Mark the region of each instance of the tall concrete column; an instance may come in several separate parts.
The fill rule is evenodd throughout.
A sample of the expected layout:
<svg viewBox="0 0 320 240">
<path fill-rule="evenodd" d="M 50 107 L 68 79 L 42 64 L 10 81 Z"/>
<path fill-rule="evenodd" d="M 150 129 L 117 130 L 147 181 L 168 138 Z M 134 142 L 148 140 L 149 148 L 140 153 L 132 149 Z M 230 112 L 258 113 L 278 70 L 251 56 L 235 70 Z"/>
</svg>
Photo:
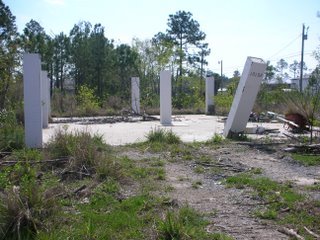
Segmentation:
<svg viewBox="0 0 320 240">
<path fill-rule="evenodd" d="M 215 110 L 214 109 L 214 99 L 213 101 L 214 93 L 214 77 L 206 77 L 206 89 L 205 96 L 206 94 L 205 107 L 205 113 L 210 115 L 214 114 Z"/>
<path fill-rule="evenodd" d="M 244 131 L 249 118 L 251 112 L 265 72 L 267 65 L 262 59 L 253 57 L 248 57 L 246 61 L 242 75 L 237 88 L 231 108 L 225 125 L 224 132 L 224 136 L 227 137 L 240 133 Z"/>
<path fill-rule="evenodd" d="M 48 99 L 51 97 L 47 95 L 50 94 L 49 84 L 48 80 L 47 71 L 41 71 L 41 80 L 42 88 L 41 92 L 42 98 L 41 102 L 42 106 L 42 122 L 43 120 L 42 126 L 43 128 L 47 128 L 48 127 L 49 109 L 49 104 Z"/>
<path fill-rule="evenodd" d="M 39 54 L 31 54 L 25 53 L 23 56 L 23 71 L 24 93 L 24 111 L 25 133 L 25 141 L 26 147 L 31 148 L 38 148 L 42 147 L 42 108 L 41 104 L 42 98 L 41 94 L 42 90 L 41 83 L 41 60 Z"/>
<path fill-rule="evenodd" d="M 132 109 L 134 113 L 139 114 L 140 114 L 140 81 L 138 77 L 132 77 L 131 80 L 131 95 Z"/>
<path fill-rule="evenodd" d="M 166 70 L 167 71 L 161 71 L 160 74 L 160 123 L 163 125 L 171 125 L 172 123 L 172 102 L 171 97 L 172 99 L 171 79 L 171 72 Z"/>
</svg>

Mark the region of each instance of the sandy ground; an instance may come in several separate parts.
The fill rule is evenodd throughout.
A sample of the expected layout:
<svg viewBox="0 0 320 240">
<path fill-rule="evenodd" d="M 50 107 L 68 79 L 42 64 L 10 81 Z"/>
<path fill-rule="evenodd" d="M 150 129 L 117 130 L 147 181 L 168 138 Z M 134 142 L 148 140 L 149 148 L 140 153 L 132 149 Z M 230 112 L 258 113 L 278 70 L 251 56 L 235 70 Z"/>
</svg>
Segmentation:
<svg viewBox="0 0 320 240">
<path fill-rule="evenodd" d="M 209 139 L 216 134 L 222 134 L 224 126 L 223 118 L 217 116 L 195 115 L 180 115 L 172 117 L 173 121 L 171 126 L 162 126 L 159 121 L 148 121 L 128 122 L 124 122 L 100 124 L 85 124 L 84 118 L 83 120 L 76 123 L 50 123 L 48 128 L 43 130 L 43 142 L 45 143 L 49 141 L 49 140 L 57 129 L 64 127 L 71 131 L 88 131 L 92 133 L 102 135 L 107 144 L 114 145 L 124 145 L 129 143 L 133 143 L 145 140 L 145 137 L 148 132 L 153 129 L 162 128 L 171 130 L 179 136 L 184 142 L 205 141 Z M 246 127 L 252 127 L 261 126 L 267 129 L 279 129 L 282 133 L 283 129 L 283 123 L 248 123 Z M 252 135 L 250 136 L 260 137 L 256 135 Z M 281 137 L 281 133 L 277 136 Z"/>
</svg>

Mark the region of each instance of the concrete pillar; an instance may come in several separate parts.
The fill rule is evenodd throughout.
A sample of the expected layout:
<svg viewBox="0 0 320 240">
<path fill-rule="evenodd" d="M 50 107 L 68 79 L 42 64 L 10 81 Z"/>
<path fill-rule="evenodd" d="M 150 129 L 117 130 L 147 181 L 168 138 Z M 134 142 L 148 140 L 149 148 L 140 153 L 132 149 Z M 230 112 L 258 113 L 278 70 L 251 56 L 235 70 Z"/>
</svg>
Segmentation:
<svg viewBox="0 0 320 240">
<path fill-rule="evenodd" d="M 42 98 L 41 94 L 42 90 L 41 85 L 41 60 L 39 54 L 31 54 L 25 53 L 23 56 L 23 71 L 24 93 L 24 111 L 25 133 L 25 141 L 26 147 L 31 148 L 38 148 L 42 147 L 42 108 L 41 104 Z"/>
<path fill-rule="evenodd" d="M 214 77 L 206 77 L 206 86 L 205 97 L 206 95 L 205 104 L 205 113 L 210 115 L 214 114 L 215 110 L 214 107 L 214 99 L 213 101 L 214 93 Z"/>
<path fill-rule="evenodd" d="M 224 137 L 229 137 L 235 134 L 242 133 L 245 129 L 247 123 L 255 101 L 258 92 L 260 87 L 261 82 L 265 72 L 267 65 L 262 59 L 253 57 L 248 57 L 246 61 L 242 75 L 237 88 L 231 108 L 225 125 L 224 132 Z"/>
<path fill-rule="evenodd" d="M 48 128 L 49 112 L 49 104 L 48 99 L 51 97 L 47 95 L 50 94 L 49 84 L 47 75 L 47 71 L 41 71 L 41 81 L 42 87 L 41 94 L 42 98 L 41 102 L 42 106 L 42 122 L 43 120 L 42 127 L 44 128 Z"/>
<path fill-rule="evenodd" d="M 51 115 L 51 93 L 50 95 L 51 91 L 50 89 L 51 87 L 51 81 L 49 77 L 47 76 L 49 75 L 46 75 L 47 79 L 47 85 L 48 83 L 47 92 L 47 101 L 48 105 L 47 103 L 48 107 L 48 119 L 50 119 Z"/>
<path fill-rule="evenodd" d="M 131 95 L 132 101 L 131 99 L 132 105 L 132 109 L 134 113 L 139 114 L 140 114 L 140 81 L 138 77 L 132 77 L 131 80 Z"/>
<path fill-rule="evenodd" d="M 169 71 L 161 71 L 160 74 L 160 123 L 163 125 L 171 125 L 172 123 L 172 105 L 171 101 L 172 96 L 171 83 L 171 72 Z"/>
</svg>

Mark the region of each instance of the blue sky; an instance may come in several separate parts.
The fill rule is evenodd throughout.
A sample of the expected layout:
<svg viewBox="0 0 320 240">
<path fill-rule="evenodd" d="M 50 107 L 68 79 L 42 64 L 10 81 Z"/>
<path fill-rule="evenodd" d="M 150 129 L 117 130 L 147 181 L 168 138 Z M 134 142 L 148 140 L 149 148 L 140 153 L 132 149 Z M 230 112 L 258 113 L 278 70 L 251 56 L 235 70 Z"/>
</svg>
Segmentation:
<svg viewBox="0 0 320 240">
<path fill-rule="evenodd" d="M 39 22 L 44 28 L 47 34 L 52 35 L 62 32 L 68 34 L 74 25 L 82 20 L 91 22 L 91 24 L 100 23 L 105 27 L 106 38 L 114 39 L 116 43 L 124 43 L 131 44 L 133 38 L 150 39 L 158 32 L 165 32 L 169 15 L 181 10 L 188 11 L 193 14 L 193 18 L 199 22 L 200 28 L 207 36 L 206 41 L 211 49 L 211 55 L 206 59 L 209 63 L 208 68 L 220 74 L 220 66 L 217 61 L 223 60 L 223 74 L 231 77 L 234 70 L 242 71 L 247 56 L 259 57 L 265 60 L 270 60 L 273 65 L 283 57 L 290 65 L 294 60 L 300 61 L 302 24 L 309 26 L 308 39 L 305 43 L 305 61 L 309 69 L 313 69 L 317 63 L 311 53 L 320 45 L 320 18 L 316 16 L 320 8 L 320 0 L 200 0 L 196 1 L 190 0 L 3 0 L 15 16 L 19 31 L 22 31 L 26 23 L 33 19 Z"/>
</svg>

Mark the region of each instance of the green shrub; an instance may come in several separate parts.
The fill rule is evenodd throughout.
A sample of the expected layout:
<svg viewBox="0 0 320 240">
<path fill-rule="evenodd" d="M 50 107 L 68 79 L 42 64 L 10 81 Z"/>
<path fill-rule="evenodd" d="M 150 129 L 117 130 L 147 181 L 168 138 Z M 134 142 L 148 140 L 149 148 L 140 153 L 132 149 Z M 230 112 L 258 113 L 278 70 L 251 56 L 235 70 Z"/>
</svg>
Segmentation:
<svg viewBox="0 0 320 240">
<path fill-rule="evenodd" d="M 77 100 L 80 111 L 83 115 L 89 115 L 87 116 L 96 115 L 99 110 L 99 102 L 97 98 L 96 98 L 94 94 L 94 90 L 85 85 L 81 85 L 79 89 L 77 95 Z"/>
</svg>

